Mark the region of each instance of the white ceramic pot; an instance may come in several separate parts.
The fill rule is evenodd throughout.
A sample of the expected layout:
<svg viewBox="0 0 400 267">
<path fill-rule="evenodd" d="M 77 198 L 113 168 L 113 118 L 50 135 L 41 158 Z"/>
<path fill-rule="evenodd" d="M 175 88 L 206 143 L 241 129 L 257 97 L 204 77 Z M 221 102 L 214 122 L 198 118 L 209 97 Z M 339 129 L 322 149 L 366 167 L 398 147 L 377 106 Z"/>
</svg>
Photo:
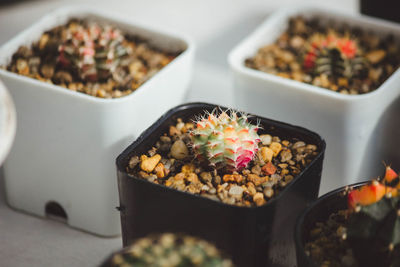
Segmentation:
<svg viewBox="0 0 400 267">
<path fill-rule="evenodd" d="M 194 53 L 194 45 L 185 37 L 168 31 L 150 28 L 122 17 L 87 8 L 77 7 L 70 7 L 60 9 L 47 15 L 4 45 L 0 51 L 0 66 L 9 62 L 13 53 L 22 45 L 28 45 L 37 40 L 44 31 L 65 23 L 70 18 L 90 18 L 110 23 L 128 33 L 136 34 L 147 39 L 153 46 L 170 51 L 185 50 L 180 55 L 130 95 L 114 99 L 103 99 L 80 93 L 3 70 L 0 70 L 0 76 L 8 87 L 14 99 L 17 111 L 18 123 L 18 132 L 15 139 L 15 143 L 4 166 L 7 200 L 11 207 L 41 216 L 45 216 L 45 206 L 51 202 L 57 202 L 65 211 L 68 219 L 67 223 L 71 226 L 103 236 L 112 236 L 120 234 L 120 224 L 119 213 L 114 209 L 118 204 L 118 194 L 114 161 L 120 151 L 133 141 L 145 129 L 167 110 L 183 101 L 190 78 Z"/>
<path fill-rule="evenodd" d="M 360 95 L 345 95 L 311 85 L 280 77 L 249 68 L 244 65 L 245 59 L 254 55 L 260 47 L 273 42 L 287 29 L 289 18 L 296 15 L 302 15 L 306 17 L 317 16 L 342 22 L 384 35 L 391 33 L 400 38 L 400 28 L 398 24 L 359 15 L 346 15 L 314 8 L 300 7 L 301 8 L 283 9 L 268 17 L 259 27 L 232 50 L 229 55 L 229 62 L 234 78 L 234 93 L 236 105 L 239 109 L 253 113 L 302 126 L 317 132 L 326 139 L 327 147 L 320 193 L 324 193 L 339 187 L 367 179 L 373 173 L 378 176 L 383 159 L 379 153 L 375 141 L 379 138 L 376 126 L 381 117 L 400 94 L 400 70 L 398 70 L 375 91 Z M 386 126 L 391 125 L 390 120 Z M 389 163 L 391 159 L 385 159 Z"/>
<path fill-rule="evenodd" d="M 1 166 L 6 157 L 10 150 L 15 136 L 16 126 L 16 116 L 15 111 L 14 104 L 10 95 L 3 83 L 0 80 L 0 166 Z"/>
</svg>

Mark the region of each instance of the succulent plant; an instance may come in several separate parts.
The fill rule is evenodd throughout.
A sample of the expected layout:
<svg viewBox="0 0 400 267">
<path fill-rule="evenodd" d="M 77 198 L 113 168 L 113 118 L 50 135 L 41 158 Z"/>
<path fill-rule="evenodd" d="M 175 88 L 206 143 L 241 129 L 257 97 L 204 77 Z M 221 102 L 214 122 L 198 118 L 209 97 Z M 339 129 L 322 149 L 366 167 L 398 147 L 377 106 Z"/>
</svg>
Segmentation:
<svg viewBox="0 0 400 267">
<path fill-rule="evenodd" d="M 105 80 L 113 74 L 123 58 L 131 52 L 131 48 L 126 44 L 124 35 L 119 30 L 107 25 L 103 27 L 93 22 L 84 22 L 80 23 L 71 23 L 65 32 L 66 39 L 58 48 L 59 55 L 57 60 L 63 67 L 72 67 L 77 73 L 82 80 L 93 82 L 100 80 Z"/>
<path fill-rule="evenodd" d="M 304 68 L 309 71 L 314 71 L 317 75 L 324 74 L 335 77 L 342 76 L 349 78 L 363 73 L 366 69 L 367 64 L 365 59 L 364 59 L 358 55 L 359 50 L 355 41 L 347 37 L 340 37 L 335 34 L 331 33 L 326 36 L 326 37 L 316 33 L 311 39 L 311 44 L 309 44 L 308 52 L 305 54 L 303 64 Z"/>
<path fill-rule="evenodd" d="M 230 260 L 222 258 L 215 246 L 205 241 L 189 236 L 177 236 L 173 234 L 167 233 L 159 236 L 147 237 L 140 239 L 130 246 L 121 251 L 113 255 L 107 264 L 103 264 L 103 266 L 124 267 L 134 266 L 137 267 L 148 267 L 146 266 L 157 267 L 165 266 L 172 267 L 200 266 L 209 267 L 229 267 L 234 266 Z"/>
<path fill-rule="evenodd" d="M 352 248 L 354 255 L 360 266 L 400 266 L 400 197 L 399 193 L 400 185 L 398 175 L 389 167 L 387 167 L 385 176 L 382 182 L 375 181 L 358 189 L 353 190 L 348 193 L 348 197 L 350 213 L 347 225 L 347 230 L 346 237 Z"/>
<path fill-rule="evenodd" d="M 260 138 L 257 133 L 259 126 L 248 123 L 248 116 L 243 113 L 239 114 L 231 110 L 229 111 L 222 111 L 218 114 L 214 111 L 203 116 L 196 121 L 196 127 L 191 131 L 192 141 L 192 146 L 197 158 L 208 161 L 210 165 L 219 168 L 225 168 L 232 171 L 239 170 L 247 166 L 250 161 L 254 158 L 258 150 L 258 145 Z"/>
</svg>

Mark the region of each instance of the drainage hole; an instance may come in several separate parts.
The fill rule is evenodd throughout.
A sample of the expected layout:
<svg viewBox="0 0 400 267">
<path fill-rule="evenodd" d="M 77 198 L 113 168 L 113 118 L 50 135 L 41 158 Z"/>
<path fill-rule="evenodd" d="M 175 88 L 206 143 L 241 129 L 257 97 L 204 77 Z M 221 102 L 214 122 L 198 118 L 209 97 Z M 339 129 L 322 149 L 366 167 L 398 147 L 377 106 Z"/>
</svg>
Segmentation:
<svg viewBox="0 0 400 267">
<path fill-rule="evenodd" d="M 63 223 L 67 223 L 68 219 L 68 217 L 65 211 L 61 205 L 56 202 L 52 201 L 51 201 L 47 203 L 45 207 L 45 213 L 47 218 L 58 221 Z"/>
</svg>

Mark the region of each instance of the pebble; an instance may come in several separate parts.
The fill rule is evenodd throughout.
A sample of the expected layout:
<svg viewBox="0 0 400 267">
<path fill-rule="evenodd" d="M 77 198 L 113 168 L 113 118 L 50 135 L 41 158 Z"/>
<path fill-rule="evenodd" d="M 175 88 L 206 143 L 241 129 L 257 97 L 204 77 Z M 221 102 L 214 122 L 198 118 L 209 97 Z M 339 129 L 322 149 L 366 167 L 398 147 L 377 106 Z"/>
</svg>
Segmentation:
<svg viewBox="0 0 400 267">
<path fill-rule="evenodd" d="M 275 174 L 276 170 L 277 170 L 275 166 L 270 162 L 267 163 L 267 164 L 262 167 L 262 171 L 267 175 L 271 175 Z"/>
<path fill-rule="evenodd" d="M 301 141 L 297 141 L 299 142 L 294 143 L 292 147 L 292 149 L 297 149 L 301 147 L 304 147 L 306 145 L 305 142 Z"/>
<path fill-rule="evenodd" d="M 249 174 L 247 177 L 248 181 L 252 182 L 255 186 L 258 186 L 262 184 L 267 181 L 267 177 L 261 177 L 255 174 Z"/>
<path fill-rule="evenodd" d="M 239 174 L 227 174 L 223 176 L 223 181 L 226 182 L 234 182 L 238 183 L 242 182 L 243 178 L 243 176 Z"/>
<path fill-rule="evenodd" d="M 45 64 L 41 67 L 40 71 L 41 69 L 41 75 L 42 73 L 43 77 L 50 79 L 54 74 L 54 66 L 49 64 Z"/>
<path fill-rule="evenodd" d="M 72 78 L 71 74 L 65 71 L 57 71 L 54 76 L 54 80 L 58 83 L 70 83 L 72 82 Z"/>
<path fill-rule="evenodd" d="M 273 191 L 272 187 L 265 187 L 263 192 L 265 196 L 265 197 L 269 198 L 273 198 L 272 197 L 274 194 L 274 189 Z"/>
<path fill-rule="evenodd" d="M 169 131 L 169 135 L 172 136 L 176 135 L 180 135 L 182 133 L 174 126 L 170 126 Z"/>
<path fill-rule="evenodd" d="M 279 154 L 282 149 L 282 145 L 280 143 L 276 142 L 272 142 L 270 145 L 270 148 L 273 152 L 275 157 Z"/>
<path fill-rule="evenodd" d="M 260 139 L 263 145 L 266 146 L 271 144 L 272 140 L 272 136 L 268 134 L 262 134 L 264 135 L 260 135 Z"/>
<path fill-rule="evenodd" d="M 274 155 L 274 151 L 270 148 L 266 147 L 262 147 L 261 150 L 261 155 L 264 162 L 268 162 L 272 161 L 272 159 Z"/>
<path fill-rule="evenodd" d="M 373 64 L 375 64 L 379 62 L 386 56 L 386 52 L 384 50 L 380 49 L 379 50 L 375 50 L 368 53 L 364 56 Z"/>
<path fill-rule="evenodd" d="M 175 158 L 175 159 L 182 160 L 186 158 L 189 154 L 189 151 L 185 143 L 181 140 L 178 140 L 174 142 L 171 148 L 171 156 Z"/>
<path fill-rule="evenodd" d="M 212 182 L 212 176 L 210 172 L 203 172 L 199 174 L 201 175 L 200 176 L 203 181 L 207 183 L 208 182 Z"/>
<path fill-rule="evenodd" d="M 264 204 L 265 202 L 263 193 L 257 192 L 253 197 L 253 201 L 255 202 L 257 206 L 260 206 Z"/>
<path fill-rule="evenodd" d="M 157 154 L 152 157 L 148 158 L 146 155 L 142 155 L 140 158 L 141 163 L 140 164 L 140 168 L 144 171 L 149 173 L 153 171 L 161 159 L 161 155 Z"/>
<path fill-rule="evenodd" d="M 157 178 L 164 178 L 166 174 L 164 166 L 162 163 L 158 163 L 155 168 L 154 170 L 155 170 Z"/>
<path fill-rule="evenodd" d="M 28 62 L 24 59 L 18 59 L 16 65 L 17 69 L 19 74 L 26 75 L 28 75 L 30 71 L 29 68 Z"/>
<path fill-rule="evenodd" d="M 138 156 L 133 156 L 130 160 L 128 165 L 129 167 L 129 168 L 133 169 L 140 161 Z"/>
<path fill-rule="evenodd" d="M 230 195 L 236 198 L 241 198 L 244 190 L 241 186 L 235 185 L 234 185 L 230 187 L 229 192 Z"/>
<path fill-rule="evenodd" d="M 292 154 L 290 150 L 286 149 L 287 150 L 283 150 L 280 154 L 281 158 L 281 162 L 286 162 L 292 159 Z"/>
</svg>

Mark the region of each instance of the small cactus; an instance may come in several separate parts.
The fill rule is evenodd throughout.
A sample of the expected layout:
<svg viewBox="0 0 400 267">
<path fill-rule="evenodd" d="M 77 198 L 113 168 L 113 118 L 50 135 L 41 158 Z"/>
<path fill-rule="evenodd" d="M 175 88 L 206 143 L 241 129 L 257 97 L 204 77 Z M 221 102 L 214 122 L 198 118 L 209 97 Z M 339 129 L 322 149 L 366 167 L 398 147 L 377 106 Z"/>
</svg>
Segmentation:
<svg viewBox="0 0 400 267">
<path fill-rule="evenodd" d="M 58 48 L 59 55 L 57 60 L 63 67 L 71 66 L 75 69 L 80 78 L 85 81 L 94 82 L 101 80 L 105 80 L 113 74 L 123 58 L 130 53 L 131 49 L 125 42 L 125 37 L 119 30 L 107 25 L 103 27 L 93 22 L 84 22 L 82 23 L 73 23 L 65 30 L 66 39 Z"/>
<path fill-rule="evenodd" d="M 218 114 L 214 111 L 202 117 L 196 121 L 196 128 L 191 131 L 192 141 L 192 146 L 197 158 L 207 160 L 211 166 L 218 168 L 224 167 L 228 170 L 234 171 L 239 170 L 247 166 L 249 162 L 253 159 L 257 152 L 260 139 L 257 133 L 259 126 L 248 123 L 247 115 L 243 113 L 239 115 L 233 111 L 223 111 Z"/>
<path fill-rule="evenodd" d="M 306 70 L 313 71 L 318 75 L 325 74 L 336 77 L 343 76 L 350 78 L 361 73 L 365 70 L 366 62 L 363 58 L 358 55 L 359 51 L 358 47 L 355 41 L 346 37 L 339 37 L 331 32 L 326 37 L 316 33 L 311 39 L 312 40 L 307 52 L 304 57 L 303 65 Z"/>
<path fill-rule="evenodd" d="M 172 267 L 206 266 L 221 267 L 232 267 L 233 265 L 231 261 L 222 257 L 216 247 L 205 241 L 193 237 L 187 236 L 180 237 L 170 233 L 166 233 L 159 236 L 147 237 L 140 239 L 130 246 L 119 252 L 114 254 L 111 258 L 104 266 L 122 267 L 127 267 L 131 266 L 140 267 L 150 266 L 155 267 L 167 266 Z"/>
<path fill-rule="evenodd" d="M 398 175 L 389 167 L 387 167 L 385 176 L 382 182 L 374 181 L 370 184 L 364 186 L 358 190 L 351 190 L 348 194 L 350 213 L 347 225 L 347 238 L 353 250 L 355 256 L 360 266 L 400 266 L 398 265 L 393 265 L 396 259 L 400 258 L 400 201 Z M 398 183 L 393 183 L 396 179 Z"/>
</svg>

